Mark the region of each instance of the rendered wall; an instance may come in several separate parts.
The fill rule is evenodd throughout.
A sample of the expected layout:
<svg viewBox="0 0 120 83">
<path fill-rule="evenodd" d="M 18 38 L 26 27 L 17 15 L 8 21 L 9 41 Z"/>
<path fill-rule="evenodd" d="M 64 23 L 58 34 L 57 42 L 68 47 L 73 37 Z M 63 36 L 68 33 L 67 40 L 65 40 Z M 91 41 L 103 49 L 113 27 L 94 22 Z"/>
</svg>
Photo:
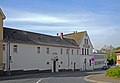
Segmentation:
<svg viewBox="0 0 120 83">
<path fill-rule="evenodd" d="M 2 64 L 3 60 L 3 50 L 2 45 L 3 47 L 3 41 L 2 43 L 3 39 L 3 18 L 1 12 L 0 13 L 0 70 L 3 70 L 3 62 Z"/>
</svg>

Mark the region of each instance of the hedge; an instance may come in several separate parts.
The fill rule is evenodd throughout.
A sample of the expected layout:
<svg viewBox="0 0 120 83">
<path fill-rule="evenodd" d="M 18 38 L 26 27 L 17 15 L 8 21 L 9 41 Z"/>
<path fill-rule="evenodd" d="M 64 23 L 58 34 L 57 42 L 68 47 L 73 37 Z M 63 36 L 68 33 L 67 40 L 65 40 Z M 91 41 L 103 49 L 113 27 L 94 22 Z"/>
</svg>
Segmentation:
<svg viewBox="0 0 120 83">
<path fill-rule="evenodd" d="M 107 70 L 105 74 L 107 77 L 116 78 L 120 78 L 120 66 L 115 66 L 117 67 L 112 67 Z"/>
</svg>

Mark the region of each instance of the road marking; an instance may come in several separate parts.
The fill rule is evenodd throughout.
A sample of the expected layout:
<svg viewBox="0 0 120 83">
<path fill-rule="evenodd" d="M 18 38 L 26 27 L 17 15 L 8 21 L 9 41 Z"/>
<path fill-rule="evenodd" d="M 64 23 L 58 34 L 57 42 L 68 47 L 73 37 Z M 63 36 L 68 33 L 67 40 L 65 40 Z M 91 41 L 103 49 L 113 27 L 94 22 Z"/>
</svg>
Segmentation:
<svg viewBox="0 0 120 83">
<path fill-rule="evenodd" d="M 36 83 L 42 82 L 41 81 L 45 78 L 40 78 L 42 79 L 39 79 Z"/>
<path fill-rule="evenodd" d="M 110 83 L 112 82 L 108 82 L 98 81 L 89 79 L 87 78 L 94 75 L 89 75 L 85 77 L 84 76 L 84 80 L 89 82 L 96 83 Z"/>
</svg>

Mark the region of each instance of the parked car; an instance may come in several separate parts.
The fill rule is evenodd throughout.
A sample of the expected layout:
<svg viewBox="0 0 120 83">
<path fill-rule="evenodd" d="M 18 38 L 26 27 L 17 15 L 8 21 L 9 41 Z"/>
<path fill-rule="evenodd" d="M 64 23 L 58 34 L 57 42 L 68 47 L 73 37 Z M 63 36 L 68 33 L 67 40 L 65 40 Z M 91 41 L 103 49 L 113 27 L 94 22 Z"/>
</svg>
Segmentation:
<svg viewBox="0 0 120 83">
<path fill-rule="evenodd" d="M 110 66 L 108 65 L 107 66 L 103 66 L 102 69 L 102 70 L 106 70 L 110 68 Z"/>
</svg>

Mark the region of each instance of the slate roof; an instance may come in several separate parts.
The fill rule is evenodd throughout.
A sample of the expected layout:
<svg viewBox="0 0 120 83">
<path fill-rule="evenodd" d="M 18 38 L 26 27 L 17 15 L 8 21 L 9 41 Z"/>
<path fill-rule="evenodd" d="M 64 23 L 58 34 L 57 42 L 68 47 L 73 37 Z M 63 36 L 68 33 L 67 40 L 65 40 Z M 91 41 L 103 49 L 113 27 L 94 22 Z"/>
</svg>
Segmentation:
<svg viewBox="0 0 120 83">
<path fill-rule="evenodd" d="M 76 32 L 64 35 L 64 38 L 67 38 L 75 40 L 75 42 L 78 44 L 76 45 L 80 45 L 80 44 L 84 36 L 87 32 L 85 31 L 81 32 Z"/>
<path fill-rule="evenodd" d="M 120 53 L 120 49 L 114 51 L 117 53 Z"/>
<path fill-rule="evenodd" d="M 73 39 L 65 38 L 61 39 L 60 37 L 56 36 L 52 36 L 43 34 L 37 33 L 26 31 L 14 29 L 4 27 L 3 29 L 4 41 L 8 41 L 9 40 L 11 42 L 28 43 L 43 44 L 50 45 L 65 46 L 73 47 L 77 47 L 78 49 L 78 46 L 74 40 Z"/>
</svg>

